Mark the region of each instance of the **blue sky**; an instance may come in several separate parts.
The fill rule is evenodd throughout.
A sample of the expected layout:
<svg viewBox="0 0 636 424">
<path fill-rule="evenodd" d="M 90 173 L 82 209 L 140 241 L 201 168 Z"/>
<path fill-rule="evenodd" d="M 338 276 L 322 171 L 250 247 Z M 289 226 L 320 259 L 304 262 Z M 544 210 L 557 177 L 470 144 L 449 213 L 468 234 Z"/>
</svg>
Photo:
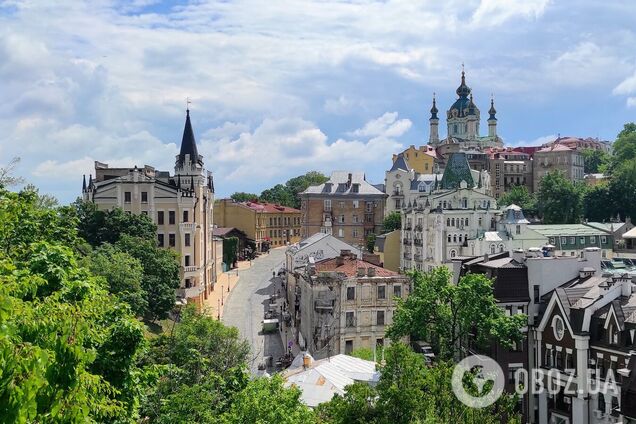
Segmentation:
<svg viewBox="0 0 636 424">
<path fill-rule="evenodd" d="M 189 95 L 195 134 L 207 167 L 214 172 L 218 197 L 237 191 L 258 191 L 314 168 L 327 173 L 339 169 L 364 170 L 371 182 L 382 182 L 392 154 L 411 144 L 424 144 L 428 138 L 428 121 L 432 92 L 437 93 L 439 111 L 445 111 L 454 99 L 462 62 L 477 104 L 485 118 L 491 92 L 495 97 L 500 134 L 508 145 L 538 144 L 558 134 L 613 139 L 625 122 L 636 121 L 636 8 L 628 1 L 487 0 L 281 1 L 90 1 L 0 1 L 0 166 L 17 155 L 22 159 L 16 173 L 67 203 L 80 192 L 82 174 L 91 174 L 95 159 L 115 166 L 150 165 L 171 170 L 183 127 L 185 100 Z"/>
</svg>

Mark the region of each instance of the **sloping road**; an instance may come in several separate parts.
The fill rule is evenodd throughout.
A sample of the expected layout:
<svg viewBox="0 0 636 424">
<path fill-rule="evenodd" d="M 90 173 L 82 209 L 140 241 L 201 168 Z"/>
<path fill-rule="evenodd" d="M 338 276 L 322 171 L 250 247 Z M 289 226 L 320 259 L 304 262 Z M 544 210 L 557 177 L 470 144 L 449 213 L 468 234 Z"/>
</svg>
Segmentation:
<svg viewBox="0 0 636 424">
<path fill-rule="evenodd" d="M 239 271 L 239 282 L 227 298 L 224 305 L 222 320 L 225 325 L 237 327 L 242 337 L 248 341 L 251 347 L 250 370 L 256 374 L 258 364 L 262 362 L 264 356 L 272 356 L 275 360 L 285 352 L 279 332 L 263 335 L 261 331 L 265 308 L 267 307 L 269 296 L 277 291 L 280 286 L 278 279 L 272 279 L 272 271 L 277 272 L 284 265 L 285 248 L 272 249 L 269 254 L 261 256 L 253 261 L 250 268 Z"/>
</svg>

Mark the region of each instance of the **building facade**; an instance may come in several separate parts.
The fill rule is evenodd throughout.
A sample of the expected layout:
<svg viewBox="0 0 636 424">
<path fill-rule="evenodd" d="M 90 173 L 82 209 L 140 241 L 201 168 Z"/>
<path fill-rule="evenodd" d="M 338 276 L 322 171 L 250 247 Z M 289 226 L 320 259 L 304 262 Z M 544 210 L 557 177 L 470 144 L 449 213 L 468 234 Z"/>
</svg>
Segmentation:
<svg viewBox="0 0 636 424">
<path fill-rule="evenodd" d="M 535 192 L 539 190 L 541 179 L 550 172 L 559 171 L 563 173 L 565 178 L 573 182 L 582 182 L 584 178 L 584 158 L 581 152 L 561 144 L 557 143 L 550 146 L 540 149 L 533 154 L 533 189 Z"/>
<path fill-rule="evenodd" d="M 396 305 L 395 298 L 407 298 L 409 291 L 409 281 L 407 277 L 359 259 L 349 251 L 342 251 L 338 257 L 308 264 L 306 271 L 298 281 L 299 327 L 301 346 L 317 359 L 340 353 L 349 354 L 355 349 L 362 348 L 374 349 L 376 346 L 384 344 L 386 326 L 390 325 Z"/>
<path fill-rule="evenodd" d="M 217 202 L 214 212 L 215 222 L 219 227 L 234 227 L 245 233 L 258 252 L 266 251 L 271 248 L 279 247 L 300 241 L 301 235 L 301 211 L 290 207 L 260 202 L 236 202 L 231 199 L 223 199 Z"/>
<path fill-rule="evenodd" d="M 582 224 L 556 224 L 552 225 L 532 225 L 528 226 L 529 230 L 541 235 L 547 239 L 547 243 L 554 246 L 556 256 L 580 256 L 583 250 L 589 247 L 595 247 L 600 249 L 603 258 L 611 258 L 613 254 L 614 242 L 614 236 L 608 231 L 595 227 Z"/>
<path fill-rule="evenodd" d="M 395 163 L 399 156 L 403 157 L 405 161 L 409 164 L 409 168 L 417 173 L 424 174 L 428 174 L 437 173 L 439 167 L 436 162 L 437 158 L 436 151 L 433 147 L 429 145 L 421 146 L 417 149 L 413 144 L 411 146 L 398 154 L 394 154 L 392 158 L 392 162 Z"/>
<path fill-rule="evenodd" d="M 188 109 L 179 153 L 176 157 L 174 176 L 165 171 L 159 171 L 150 166 L 127 168 L 112 168 L 103 163 L 95 162 L 95 178 L 90 177 L 88 183 L 83 186 L 83 199 L 94 203 L 102 210 L 118 207 L 129 213 L 148 215 L 157 226 L 157 240 L 159 247 L 174 249 L 179 254 L 181 265 L 181 284 L 176 293 L 178 297 L 201 306 L 213 288 L 217 275 L 215 264 L 216 258 L 212 236 L 213 222 L 214 188 L 211 173 L 205 170 L 202 156 L 198 153 Z"/>
<path fill-rule="evenodd" d="M 497 199 L 506 192 L 515 186 L 525 186 L 529 192 L 533 192 L 533 163 L 529 154 L 507 148 L 505 149 L 490 149 L 488 152 L 488 158 L 486 162 L 486 166 L 491 178 L 492 190 L 492 195 Z"/>
<path fill-rule="evenodd" d="M 364 246 L 367 238 L 370 234 L 379 234 L 383 223 L 386 194 L 367 182 L 363 173 L 352 173 L 337 171 L 331 174 L 330 178 L 326 183 L 315 186 L 311 186 L 301 194 L 302 228 L 302 237 L 306 238 L 317 233 L 331 234 L 345 242 L 354 246 Z"/>
</svg>

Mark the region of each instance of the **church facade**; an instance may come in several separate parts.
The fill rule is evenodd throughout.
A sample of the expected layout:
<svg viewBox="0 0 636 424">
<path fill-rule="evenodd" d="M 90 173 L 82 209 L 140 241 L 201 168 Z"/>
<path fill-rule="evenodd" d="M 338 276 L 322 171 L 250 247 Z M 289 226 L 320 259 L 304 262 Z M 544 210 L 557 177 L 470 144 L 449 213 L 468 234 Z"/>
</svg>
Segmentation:
<svg viewBox="0 0 636 424">
<path fill-rule="evenodd" d="M 175 250 L 179 254 L 181 265 L 181 284 L 176 293 L 178 299 L 202 307 L 204 301 L 210 293 L 217 278 L 215 263 L 217 257 L 213 240 L 213 218 L 214 190 L 212 174 L 204 168 L 203 158 L 198 152 L 188 109 L 179 153 L 176 158 L 173 176 L 168 171 L 160 171 L 151 166 L 146 165 L 142 168 L 112 168 L 101 162 L 95 162 L 95 179 L 90 175 L 88 185 L 84 180 L 83 191 L 83 200 L 95 203 L 99 209 L 105 210 L 119 207 L 130 213 L 148 215 L 157 226 L 157 246 Z"/>
</svg>

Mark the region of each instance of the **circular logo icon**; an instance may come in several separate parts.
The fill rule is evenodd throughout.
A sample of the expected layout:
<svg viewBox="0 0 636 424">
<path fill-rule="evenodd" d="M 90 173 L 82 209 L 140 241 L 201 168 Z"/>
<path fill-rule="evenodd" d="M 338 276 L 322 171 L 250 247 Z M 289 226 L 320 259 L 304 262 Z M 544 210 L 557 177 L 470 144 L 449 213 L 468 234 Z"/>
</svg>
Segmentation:
<svg viewBox="0 0 636 424">
<path fill-rule="evenodd" d="M 452 389 L 455 395 L 461 402 L 470 407 L 477 408 L 483 408 L 492 405 L 501 395 L 503 391 L 505 382 L 503 372 L 501 368 L 496 361 L 487 356 L 477 355 L 473 355 L 465 358 L 456 365 L 453 371 L 452 380 Z"/>
</svg>

